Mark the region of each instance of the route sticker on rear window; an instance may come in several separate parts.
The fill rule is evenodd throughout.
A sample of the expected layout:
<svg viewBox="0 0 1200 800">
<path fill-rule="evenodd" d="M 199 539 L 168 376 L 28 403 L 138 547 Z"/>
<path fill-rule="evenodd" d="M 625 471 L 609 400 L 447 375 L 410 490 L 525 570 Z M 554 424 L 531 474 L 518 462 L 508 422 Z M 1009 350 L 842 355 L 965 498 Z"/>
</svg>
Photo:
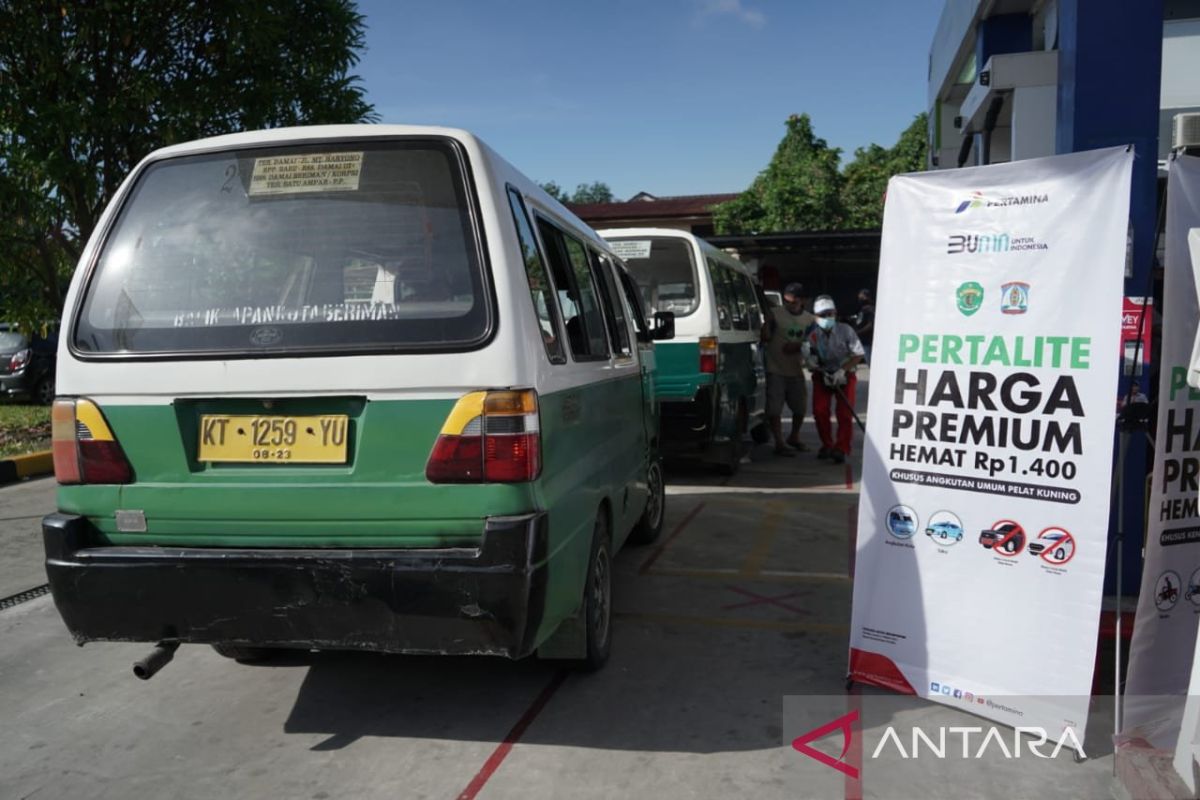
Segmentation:
<svg viewBox="0 0 1200 800">
<path fill-rule="evenodd" d="M 361 152 L 319 153 L 256 158 L 248 194 L 254 196 L 336 191 L 358 191 L 363 156 Z"/>
<path fill-rule="evenodd" d="M 610 246 L 615 254 L 623 260 L 646 259 L 650 258 L 651 246 L 651 240 L 619 240 L 610 242 Z"/>
</svg>

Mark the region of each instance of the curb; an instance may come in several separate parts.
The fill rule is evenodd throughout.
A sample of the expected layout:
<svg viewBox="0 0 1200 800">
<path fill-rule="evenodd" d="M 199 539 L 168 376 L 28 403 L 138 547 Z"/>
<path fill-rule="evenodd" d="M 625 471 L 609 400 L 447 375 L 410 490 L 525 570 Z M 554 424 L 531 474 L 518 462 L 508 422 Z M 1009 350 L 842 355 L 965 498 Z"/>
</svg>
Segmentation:
<svg viewBox="0 0 1200 800">
<path fill-rule="evenodd" d="M 0 485 L 16 482 L 24 478 L 36 477 L 53 473 L 52 451 L 47 450 L 29 454 L 0 459 Z"/>
</svg>

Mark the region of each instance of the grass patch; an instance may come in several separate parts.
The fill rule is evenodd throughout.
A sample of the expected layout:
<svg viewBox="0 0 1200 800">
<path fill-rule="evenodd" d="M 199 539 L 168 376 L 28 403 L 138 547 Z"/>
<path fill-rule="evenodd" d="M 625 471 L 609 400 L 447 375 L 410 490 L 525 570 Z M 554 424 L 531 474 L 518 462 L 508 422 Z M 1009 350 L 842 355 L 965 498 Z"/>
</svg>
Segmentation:
<svg viewBox="0 0 1200 800">
<path fill-rule="evenodd" d="M 5 457 L 49 449 L 51 430 L 49 406 L 4 404 L 0 402 L 0 457 Z"/>
</svg>

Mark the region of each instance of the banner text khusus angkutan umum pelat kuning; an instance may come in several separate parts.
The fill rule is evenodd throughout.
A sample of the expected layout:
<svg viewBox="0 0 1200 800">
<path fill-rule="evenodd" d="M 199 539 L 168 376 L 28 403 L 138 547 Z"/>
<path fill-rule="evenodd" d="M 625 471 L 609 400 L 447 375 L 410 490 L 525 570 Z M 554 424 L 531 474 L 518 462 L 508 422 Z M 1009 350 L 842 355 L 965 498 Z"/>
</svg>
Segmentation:
<svg viewBox="0 0 1200 800">
<path fill-rule="evenodd" d="M 858 532 L 849 671 L 854 679 L 928 697 L 1010 725 L 1084 729 L 1092 683 L 1106 550 L 1132 152 L 1116 148 L 979 168 L 920 173 L 892 178 L 887 191 Z"/>
</svg>

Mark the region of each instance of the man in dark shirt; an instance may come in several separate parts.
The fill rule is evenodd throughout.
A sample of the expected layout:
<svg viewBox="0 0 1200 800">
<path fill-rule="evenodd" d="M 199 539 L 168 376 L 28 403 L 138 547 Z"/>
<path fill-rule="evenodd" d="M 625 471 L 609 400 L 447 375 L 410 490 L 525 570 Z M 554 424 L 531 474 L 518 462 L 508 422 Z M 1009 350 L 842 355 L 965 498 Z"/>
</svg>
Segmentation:
<svg viewBox="0 0 1200 800">
<path fill-rule="evenodd" d="M 864 362 L 869 363 L 872 348 L 875 308 L 870 290 L 864 288 L 859 291 L 858 296 L 859 309 L 854 318 L 854 327 L 865 352 Z"/>
</svg>

